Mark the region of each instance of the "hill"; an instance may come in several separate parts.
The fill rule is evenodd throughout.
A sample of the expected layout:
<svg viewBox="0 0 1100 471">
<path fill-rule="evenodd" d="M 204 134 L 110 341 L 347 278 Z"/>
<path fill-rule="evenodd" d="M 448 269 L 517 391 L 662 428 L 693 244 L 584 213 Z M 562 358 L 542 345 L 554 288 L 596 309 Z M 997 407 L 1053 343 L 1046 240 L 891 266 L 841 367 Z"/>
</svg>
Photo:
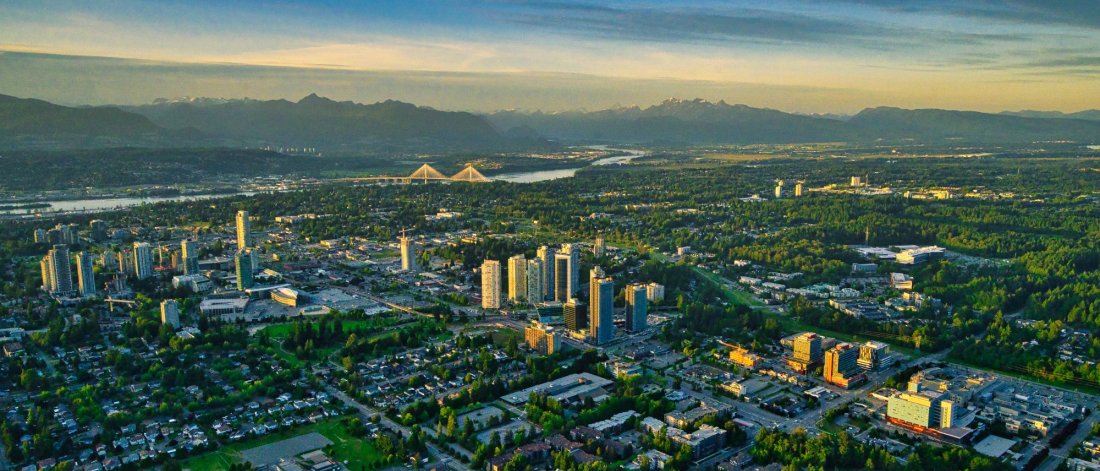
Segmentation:
<svg viewBox="0 0 1100 471">
<path fill-rule="evenodd" d="M 361 104 L 348 101 L 339 102 L 312 94 L 296 102 L 284 100 L 209 100 L 161 101 L 148 105 L 125 108 L 130 111 L 143 115 L 158 125 L 170 129 L 193 128 L 210 135 L 246 141 L 267 143 L 281 146 L 310 147 L 328 150 L 371 148 L 441 148 L 480 149 L 506 146 L 517 142 L 501 136 L 483 117 L 464 112 L 446 112 L 393 100 L 370 104 Z"/>
<path fill-rule="evenodd" d="M 912 110 L 884 107 L 866 109 L 846 120 L 821 115 L 811 116 L 720 102 L 671 99 L 647 108 L 623 107 L 591 112 L 533 113 L 502 111 L 487 116 L 500 129 L 525 129 L 547 138 L 581 142 L 599 141 L 648 143 L 725 144 L 824 142 L 837 141 L 862 143 L 887 142 L 1013 144 L 1048 141 L 1100 142 L 1100 122 L 1077 119 L 1025 117 L 964 111 L 929 109 Z"/>
<path fill-rule="evenodd" d="M 80 108 L 66 107 L 35 99 L 24 99 L 0 94 L 0 142 L 34 142 L 44 140 L 86 142 L 90 140 L 110 141 L 131 140 L 142 138 L 155 138 L 162 135 L 164 130 L 152 123 L 145 117 L 113 107 L 98 107 Z"/>
</svg>

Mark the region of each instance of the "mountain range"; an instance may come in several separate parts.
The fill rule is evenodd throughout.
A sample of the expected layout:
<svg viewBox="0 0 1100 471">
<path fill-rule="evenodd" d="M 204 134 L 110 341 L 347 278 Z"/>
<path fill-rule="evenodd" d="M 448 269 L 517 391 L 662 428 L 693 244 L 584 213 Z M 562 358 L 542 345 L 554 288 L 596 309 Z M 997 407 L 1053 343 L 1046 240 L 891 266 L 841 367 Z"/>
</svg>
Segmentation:
<svg viewBox="0 0 1100 471">
<path fill-rule="evenodd" d="M 442 111 L 393 100 L 371 104 L 337 101 L 311 94 L 299 100 L 206 99 L 162 100 L 139 106 L 66 107 L 42 101 L 0 95 L 0 148 L 88 148 L 121 146 L 178 147 L 255 147 L 266 145 L 285 147 L 312 147 L 324 151 L 383 154 L 402 151 L 433 152 L 487 151 L 544 148 L 552 141 L 563 143 L 592 143 L 742 144 L 828 142 L 885 143 L 1018 144 L 1051 141 L 1067 141 L 1090 144 L 1100 143 L 1100 120 L 1090 119 L 1100 111 L 1060 114 L 1039 112 L 987 113 L 933 109 L 869 108 L 845 119 L 837 115 L 803 115 L 718 101 L 670 99 L 649 107 L 628 106 L 590 112 L 578 111 L 556 113 L 503 111 L 482 115 L 465 112 Z"/>
</svg>

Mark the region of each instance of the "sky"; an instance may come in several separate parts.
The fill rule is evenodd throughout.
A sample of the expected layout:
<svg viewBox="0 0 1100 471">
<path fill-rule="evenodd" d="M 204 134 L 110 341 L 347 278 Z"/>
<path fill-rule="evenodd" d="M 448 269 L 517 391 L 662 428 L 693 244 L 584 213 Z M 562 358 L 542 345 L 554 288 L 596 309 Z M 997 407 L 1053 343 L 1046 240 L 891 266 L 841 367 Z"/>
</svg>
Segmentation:
<svg viewBox="0 0 1100 471">
<path fill-rule="evenodd" d="M 950 0 L 590 1 L 433 1 L 87 0 L 5 0 L 0 3 L 0 93 L 70 104 L 142 104 L 158 98 L 193 96 L 295 100 L 310 93 L 362 102 L 398 99 L 441 109 L 480 111 L 515 109 L 553 111 L 653 104 L 669 97 L 710 99 L 805 113 L 853 113 L 870 105 L 991 111 L 1030 109 L 1070 111 L 1100 107 L 1100 0 Z"/>
</svg>

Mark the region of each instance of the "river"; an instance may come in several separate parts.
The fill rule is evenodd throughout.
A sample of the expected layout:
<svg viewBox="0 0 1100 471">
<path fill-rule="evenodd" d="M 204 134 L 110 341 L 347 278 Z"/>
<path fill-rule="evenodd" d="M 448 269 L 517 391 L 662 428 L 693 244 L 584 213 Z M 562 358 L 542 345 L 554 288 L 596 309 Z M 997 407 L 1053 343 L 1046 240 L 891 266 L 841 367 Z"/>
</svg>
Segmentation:
<svg viewBox="0 0 1100 471">
<path fill-rule="evenodd" d="M 573 177 L 577 172 L 588 166 L 564 169 L 524 172 L 503 174 L 491 177 L 492 180 L 506 181 L 516 183 L 528 183 Z M 611 149 L 614 150 L 620 150 L 629 154 L 627 155 L 609 157 L 596 160 L 589 165 L 593 166 L 599 166 L 625 163 L 648 154 L 644 151 L 620 149 Z"/>
<path fill-rule="evenodd" d="M 142 205 L 168 201 L 183 201 L 200 200 L 254 194 L 254 192 L 238 192 L 236 193 L 208 194 L 164 197 L 132 197 L 68 200 L 44 201 L 51 206 L 47 208 L 0 210 L 0 214 L 9 215 L 23 215 L 31 213 L 59 213 L 109 211 Z M 574 168 L 511 173 L 494 176 L 492 180 L 506 181 L 517 183 L 528 183 L 572 177 L 580 170 L 589 166 L 601 166 L 625 163 L 648 154 L 644 151 L 621 149 L 610 149 L 624 151 L 628 154 L 595 160 L 589 165 Z M 598 146 L 593 149 L 608 150 L 605 146 Z"/>
</svg>

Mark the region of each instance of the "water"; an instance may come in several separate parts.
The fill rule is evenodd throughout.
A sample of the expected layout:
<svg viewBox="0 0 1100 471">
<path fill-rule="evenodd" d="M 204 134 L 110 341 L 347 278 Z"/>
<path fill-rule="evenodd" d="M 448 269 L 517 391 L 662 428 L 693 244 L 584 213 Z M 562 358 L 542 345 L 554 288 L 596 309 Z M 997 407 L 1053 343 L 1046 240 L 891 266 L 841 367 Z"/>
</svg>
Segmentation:
<svg viewBox="0 0 1100 471">
<path fill-rule="evenodd" d="M 201 200 L 243 195 L 251 195 L 255 192 L 238 192 L 232 193 L 190 195 L 163 197 L 131 197 L 49 201 L 43 202 L 50 205 L 48 208 L 18 209 L 0 211 L 0 214 L 26 214 L 30 211 L 34 213 L 75 212 L 87 212 L 106 211 L 120 209 L 147 204 L 169 201 L 184 201 Z"/>
<path fill-rule="evenodd" d="M 586 167 L 578 167 L 576 168 L 523 172 L 504 174 L 491 177 L 492 180 L 506 181 L 516 183 L 528 183 L 573 177 L 577 172 Z M 642 151 L 624 149 L 623 152 L 627 152 L 628 155 L 609 157 L 597 160 L 591 163 L 592 166 L 597 166 L 618 164 L 625 163 L 637 158 L 647 155 L 647 153 Z"/>
</svg>

